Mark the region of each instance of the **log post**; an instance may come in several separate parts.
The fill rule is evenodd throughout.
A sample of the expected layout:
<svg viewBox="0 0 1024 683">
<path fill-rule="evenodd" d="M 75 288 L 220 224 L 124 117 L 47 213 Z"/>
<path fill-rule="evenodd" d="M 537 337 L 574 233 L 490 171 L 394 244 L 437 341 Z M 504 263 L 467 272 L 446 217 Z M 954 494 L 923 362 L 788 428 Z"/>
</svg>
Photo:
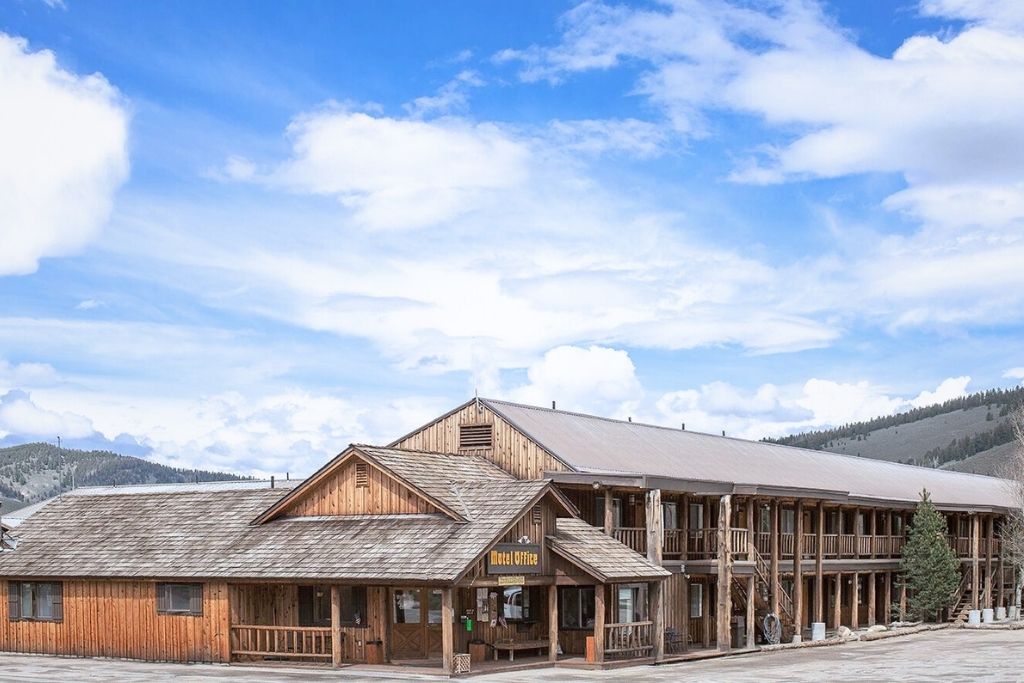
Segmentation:
<svg viewBox="0 0 1024 683">
<path fill-rule="evenodd" d="M 858 508 L 854 508 L 853 513 L 854 549 L 853 547 L 854 558 L 859 559 L 861 554 L 860 551 L 861 525 L 861 510 Z"/>
<path fill-rule="evenodd" d="M 332 666 L 339 669 L 342 665 L 343 655 L 341 624 L 341 610 L 340 591 L 338 585 L 331 585 L 331 633 L 332 639 L 331 644 Z"/>
<path fill-rule="evenodd" d="M 594 643 L 595 651 L 595 662 L 599 664 L 604 662 L 605 644 L 604 640 L 605 632 L 605 602 L 607 585 L 600 583 L 595 585 Z"/>
<path fill-rule="evenodd" d="M 883 612 L 885 624 L 891 624 L 892 620 L 892 572 L 886 571 L 884 578 L 884 599 Z"/>
<path fill-rule="evenodd" d="M 814 610 L 816 622 L 824 622 L 824 597 L 825 591 L 823 571 L 824 549 L 825 513 L 823 500 L 818 502 L 817 509 L 816 559 L 815 566 L 815 599 Z"/>
<path fill-rule="evenodd" d="M 549 661 L 553 663 L 557 661 L 558 646 L 559 640 L 559 625 L 558 596 L 557 585 L 553 583 L 548 586 L 548 617 L 549 651 L 548 655 Z"/>
<path fill-rule="evenodd" d="M 603 522 L 604 526 L 604 533 L 609 536 L 613 535 L 613 502 L 611 488 L 605 488 L 604 493 L 604 518 Z"/>
<path fill-rule="evenodd" d="M 994 534 L 994 515 L 987 515 L 986 535 L 987 539 L 986 544 L 985 594 L 985 602 L 984 607 L 989 608 L 993 608 L 993 556 Z"/>
<path fill-rule="evenodd" d="M 796 634 L 802 636 L 804 625 L 804 598 L 802 564 L 804 547 L 803 542 L 804 529 L 803 516 L 803 499 L 797 499 L 795 504 L 793 570 L 793 599 L 794 619 L 796 627 Z"/>
<path fill-rule="evenodd" d="M 681 522 L 681 561 L 686 562 L 689 558 L 689 505 L 689 494 L 683 494 L 681 502 L 682 509 Z"/>
<path fill-rule="evenodd" d="M 858 571 L 852 574 L 851 603 L 851 629 L 856 630 L 859 626 L 859 610 L 860 600 L 859 579 L 860 575 Z"/>
<path fill-rule="evenodd" d="M 747 593 L 746 616 L 746 648 L 753 649 L 756 645 L 755 640 L 756 628 L 754 623 L 756 618 L 755 605 L 756 577 L 752 573 L 747 579 Z"/>
<path fill-rule="evenodd" d="M 718 554 L 717 614 L 716 622 L 717 646 L 720 651 L 727 651 L 731 648 L 730 631 L 732 606 L 731 595 L 732 569 L 731 536 L 730 528 L 731 516 L 731 495 L 724 495 L 720 497 L 719 507 L 718 530 L 717 540 Z"/>
<path fill-rule="evenodd" d="M 664 659 L 664 643 L 665 621 L 663 593 L 663 581 L 653 581 L 648 584 L 648 595 L 650 603 L 649 607 L 652 613 L 653 628 L 654 632 L 652 636 L 653 644 L 653 655 L 655 662 L 662 662 Z"/>
<path fill-rule="evenodd" d="M 871 516 L 870 521 L 870 555 L 873 560 L 877 557 L 877 511 L 872 508 L 870 512 Z"/>
<path fill-rule="evenodd" d="M 691 608 L 690 583 L 685 574 L 680 576 L 680 586 L 681 598 L 680 602 L 682 610 L 682 647 L 684 652 L 687 651 L 690 638 L 691 624 Z"/>
<path fill-rule="evenodd" d="M 972 576 L 971 580 L 972 596 L 972 608 L 976 610 L 980 608 L 980 586 L 979 582 L 980 578 L 980 516 L 973 513 L 971 527 L 972 567 Z"/>
<path fill-rule="evenodd" d="M 905 578 L 900 580 L 900 592 L 899 615 L 901 622 L 906 621 L 907 615 L 907 594 Z"/>
<path fill-rule="evenodd" d="M 449 676 L 454 673 L 454 620 L 453 589 L 445 586 L 442 590 L 441 628 L 442 632 L 442 660 L 444 672 Z"/>
<path fill-rule="evenodd" d="M 842 574 L 838 572 L 835 576 L 835 590 L 833 610 L 834 612 L 834 628 L 838 631 L 841 625 L 842 588 Z"/>
<path fill-rule="evenodd" d="M 894 551 L 894 545 L 892 537 L 892 510 L 886 510 L 885 534 L 887 539 L 886 542 L 886 555 L 891 557 L 897 554 Z"/>
<path fill-rule="evenodd" d="M 770 541 L 770 562 L 771 584 L 770 588 L 771 604 L 771 610 L 773 614 L 779 615 L 780 595 L 780 541 L 779 537 L 780 527 L 779 505 L 776 499 L 772 499 L 770 510 L 771 518 Z"/>
<path fill-rule="evenodd" d="M 871 571 L 868 575 L 868 604 L 867 621 L 869 627 L 875 625 L 876 621 L 876 587 L 876 573 Z"/>
<path fill-rule="evenodd" d="M 660 489 L 652 489 L 646 493 L 646 539 L 647 557 L 650 562 L 661 567 L 663 563 L 664 516 L 663 515 Z"/>
<path fill-rule="evenodd" d="M 755 560 L 756 545 L 755 530 L 756 499 L 749 497 L 747 505 L 747 534 L 748 540 L 746 550 L 746 561 L 753 563 Z"/>
</svg>

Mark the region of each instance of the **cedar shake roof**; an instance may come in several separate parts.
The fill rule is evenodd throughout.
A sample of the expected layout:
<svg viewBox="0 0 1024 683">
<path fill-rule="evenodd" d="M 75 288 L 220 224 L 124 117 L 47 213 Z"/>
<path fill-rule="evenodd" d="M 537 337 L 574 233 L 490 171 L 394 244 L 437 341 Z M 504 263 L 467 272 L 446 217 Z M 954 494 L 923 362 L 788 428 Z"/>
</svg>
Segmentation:
<svg viewBox="0 0 1024 683">
<path fill-rule="evenodd" d="M 835 497 L 884 502 L 916 503 L 923 488 L 927 488 L 938 507 L 1010 509 L 1016 505 L 1005 480 L 999 478 L 927 468 L 761 442 L 732 438 L 481 398 L 483 404 L 578 473 L 645 476 L 756 488 L 770 495 L 793 495 L 806 490 L 809 496 L 829 494 Z"/>
<path fill-rule="evenodd" d="M 639 579 L 657 579 L 669 576 L 669 572 L 651 563 L 645 558 L 615 539 L 577 518 L 558 518 L 556 522 L 556 533 L 548 537 L 549 548 L 555 553 L 583 569 L 589 574 L 605 583 Z"/>
<path fill-rule="evenodd" d="M 518 481 L 479 457 L 456 456 L 441 460 L 434 454 L 363 447 L 369 456 L 460 510 L 461 520 L 442 514 L 372 515 L 321 517 L 283 517 L 255 525 L 252 520 L 293 492 L 282 488 L 224 487 L 203 489 L 202 485 L 169 492 L 153 492 L 157 487 L 145 487 L 142 492 L 78 489 L 53 500 L 18 526 L 18 550 L 0 554 L 0 576 L 141 578 L 158 579 L 302 580 L 318 581 L 451 583 L 458 580 L 524 514 L 546 494 L 562 499 L 549 480 Z"/>
</svg>

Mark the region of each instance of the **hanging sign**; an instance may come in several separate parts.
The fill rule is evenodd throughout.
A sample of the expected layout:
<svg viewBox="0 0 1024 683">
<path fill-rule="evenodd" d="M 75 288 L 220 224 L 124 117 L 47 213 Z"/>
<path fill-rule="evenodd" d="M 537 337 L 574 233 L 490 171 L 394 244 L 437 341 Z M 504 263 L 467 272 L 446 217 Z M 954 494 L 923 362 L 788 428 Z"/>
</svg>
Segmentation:
<svg viewBox="0 0 1024 683">
<path fill-rule="evenodd" d="M 487 573 L 493 575 L 514 575 L 537 574 L 541 572 L 540 561 L 540 544 L 500 543 L 487 553 Z"/>
</svg>

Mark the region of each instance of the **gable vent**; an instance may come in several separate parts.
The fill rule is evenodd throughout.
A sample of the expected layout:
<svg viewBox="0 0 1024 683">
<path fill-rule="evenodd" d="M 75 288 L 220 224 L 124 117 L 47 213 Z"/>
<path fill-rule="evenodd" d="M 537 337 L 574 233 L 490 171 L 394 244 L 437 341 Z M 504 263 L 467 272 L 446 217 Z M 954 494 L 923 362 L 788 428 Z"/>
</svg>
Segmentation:
<svg viewBox="0 0 1024 683">
<path fill-rule="evenodd" d="M 368 464 L 364 463 L 356 463 L 355 470 L 355 480 L 357 488 L 369 488 L 369 471 Z"/>
<path fill-rule="evenodd" d="M 540 525 L 542 522 L 542 511 L 540 505 L 535 505 L 532 509 L 532 521 L 534 525 Z"/>
<path fill-rule="evenodd" d="M 491 448 L 493 444 L 493 429 L 491 424 L 477 424 L 473 425 L 460 425 L 459 430 L 459 449 L 474 449 Z"/>
</svg>

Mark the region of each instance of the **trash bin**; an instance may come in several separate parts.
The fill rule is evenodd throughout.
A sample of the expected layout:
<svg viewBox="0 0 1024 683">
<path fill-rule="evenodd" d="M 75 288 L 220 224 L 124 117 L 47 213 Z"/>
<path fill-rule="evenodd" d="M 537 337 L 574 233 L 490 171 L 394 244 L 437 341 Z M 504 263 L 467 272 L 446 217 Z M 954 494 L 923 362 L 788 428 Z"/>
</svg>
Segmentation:
<svg viewBox="0 0 1024 683">
<path fill-rule="evenodd" d="M 487 657 L 487 645 L 482 639 L 474 639 L 469 642 L 469 651 L 471 662 L 476 663 L 485 661 Z"/>
<path fill-rule="evenodd" d="M 586 661 L 589 663 L 594 663 L 597 661 L 596 652 L 595 640 L 594 636 L 586 636 Z"/>
<path fill-rule="evenodd" d="M 732 647 L 739 648 L 745 647 L 746 630 L 745 627 L 745 617 L 733 617 L 731 621 L 731 637 Z"/>
</svg>

